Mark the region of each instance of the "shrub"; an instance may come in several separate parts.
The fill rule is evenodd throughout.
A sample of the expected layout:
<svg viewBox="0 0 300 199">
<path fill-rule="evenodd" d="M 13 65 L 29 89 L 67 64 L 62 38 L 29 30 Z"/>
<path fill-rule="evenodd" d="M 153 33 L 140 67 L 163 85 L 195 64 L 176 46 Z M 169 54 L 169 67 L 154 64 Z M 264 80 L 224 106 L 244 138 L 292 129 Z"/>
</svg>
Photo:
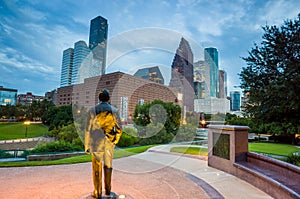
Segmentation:
<svg viewBox="0 0 300 199">
<path fill-rule="evenodd" d="M 293 164 L 299 166 L 300 166 L 300 154 L 298 153 L 294 153 L 290 154 L 287 158 L 287 162 L 291 164 Z"/>
<path fill-rule="evenodd" d="M 11 154 L 4 151 L 0 151 L 0 158 L 12 158 L 15 156 Z"/>
<path fill-rule="evenodd" d="M 193 141 L 195 137 L 197 129 L 196 126 L 189 124 L 187 125 L 183 126 L 182 125 L 179 129 L 176 135 L 175 140 L 176 142 Z"/>
<path fill-rule="evenodd" d="M 139 140 L 139 144 L 144 145 L 161 144 L 165 144 L 170 142 L 173 140 L 174 136 L 172 133 L 167 133 L 166 129 L 162 125 L 162 124 L 156 126 L 151 124 L 147 126 L 147 127 L 145 135 L 146 135 L 149 137 L 142 138 Z M 150 136 L 148 136 L 149 134 Z"/>
<path fill-rule="evenodd" d="M 48 143 L 43 143 L 39 145 L 34 149 L 29 152 L 31 154 L 41 153 L 50 152 L 60 152 L 75 151 L 79 151 L 83 150 L 83 148 L 77 145 L 74 145 L 70 143 L 63 141 L 56 141 Z"/>
<path fill-rule="evenodd" d="M 137 135 L 137 131 L 133 128 L 129 127 L 125 127 L 124 129 L 123 127 L 123 132 L 118 144 L 116 145 L 119 147 L 126 147 L 131 146 L 137 143 L 139 139 L 138 139 Z"/>
</svg>

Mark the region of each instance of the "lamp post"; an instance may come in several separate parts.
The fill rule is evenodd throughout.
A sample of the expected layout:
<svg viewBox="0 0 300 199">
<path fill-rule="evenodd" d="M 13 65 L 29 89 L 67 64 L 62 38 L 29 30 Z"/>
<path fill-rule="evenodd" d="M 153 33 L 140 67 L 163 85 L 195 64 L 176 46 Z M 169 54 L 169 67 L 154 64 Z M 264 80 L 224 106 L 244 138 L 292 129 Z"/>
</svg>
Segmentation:
<svg viewBox="0 0 300 199">
<path fill-rule="evenodd" d="M 30 121 L 25 121 L 24 123 L 26 128 L 25 135 L 26 139 L 27 137 L 27 129 L 28 131 L 27 127 L 30 125 Z"/>
</svg>

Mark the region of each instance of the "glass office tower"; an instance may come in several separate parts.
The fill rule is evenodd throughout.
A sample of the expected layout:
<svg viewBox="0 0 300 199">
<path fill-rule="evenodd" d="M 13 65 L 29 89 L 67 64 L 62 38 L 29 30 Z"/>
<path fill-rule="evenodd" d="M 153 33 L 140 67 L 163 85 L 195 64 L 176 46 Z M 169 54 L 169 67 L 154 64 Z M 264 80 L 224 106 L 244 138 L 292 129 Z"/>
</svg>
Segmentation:
<svg viewBox="0 0 300 199">
<path fill-rule="evenodd" d="M 156 67 L 152 67 L 140 69 L 133 75 L 137 77 L 138 77 L 155 82 L 157 83 L 164 84 L 164 79 L 162 75 L 158 66 L 154 66 Z"/>
<path fill-rule="evenodd" d="M 12 105 L 15 106 L 17 101 L 17 90 L 15 89 L 3 88 L 5 87 L 0 86 L 0 106 Z"/>
<path fill-rule="evenodd" d="M 72 85 L 80 83 L 82 83 L 83 82 L 79 82 L 79 70 L 88 70 L 88 68 L 86 65 L 82 65 L 82 64 L 84 60 L 87 56 L 89 54 L 90 50 L 87 45 L 86 42 L 82 41 L 79 41 L 74 44 L 74 54 L 72 72 Z"/>
<path fill-rule="evenodd" d="M 240 106 L 241 108 L 241 93 L 238 91 L 231 91 L 230 94 L 230 110 L 233 111 L 239 111 L 241 110 Z"/>
<path fill-rule="evenodd" d="M 72 81 L 72 74 L 73 60 L 74 50 L 73 48 L 69 48 L 63 51 L 62 67 L 61 70 L 61 80 L 60 87 L 70 86 Z"/>
<path fill-rule="evenodd" d="M 97 68 L 95 69 L 91 69 L 91 71 L 97 71 L 99 66 L 99 74 L 95 74 L 95 76 L 105 74 L 106 62 L 107 43 L 108 27 L 107 19 L 104 18 L 100 16 L 97 17 L 91 20 L 90 27 L 89 43 L 89 47 L 92 51 L 93 53 L 93 57 L 98 63 L 92 65 L 91 67 Z"/>
<path fill-rule="evenodd" d="M 208 65 L 209 65 L 210 71 L 210 96 L 213 97 L 218 97 L 219 85 L 219 80 L 218 59 L 218 52 L 216 48 L 210 47 L 204 49 L 204 58 Z"/>
<path fill-rule="evenodd" d="M 194 111 L 194 79 L 193 58 L 193 54 L 190 46 L 187 40 L 183 38 L 182 37 L 180 43 L 173 60 L 172 65 L 172 69 L 171 78 L 169 86 L 173 88 L 183 95 L 183 107 L 184 107 L 186 111 Z"/>
</svg>

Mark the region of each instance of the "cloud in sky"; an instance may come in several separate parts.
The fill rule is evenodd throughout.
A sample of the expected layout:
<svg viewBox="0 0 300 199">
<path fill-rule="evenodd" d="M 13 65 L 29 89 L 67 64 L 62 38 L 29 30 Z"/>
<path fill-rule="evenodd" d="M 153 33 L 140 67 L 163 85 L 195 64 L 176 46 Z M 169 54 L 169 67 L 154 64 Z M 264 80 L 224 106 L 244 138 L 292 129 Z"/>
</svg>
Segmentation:
<svg viewBox="0 0 300 199">
<path fill-rule="evenodd" d="M 20 1 L 0 0 L 0 68 L 3 72 L 0 79 L 0 85 L 18 89 L 20 94 L 28 91 L 42 95 L 47 91 L 58 87 L 60 82 L 60 76 L 62 53 L 66 48 L 73 47 L 75 42 L 82 40 L 88 42 L 90 20 L 99 15 L 108 19 L 109 29 L 108 36 L 112 39 L 127 32 L 134 30 L 140 30 L 144 28 L 160 28 L 177 32 L 187 38 L 194 50 L 196 45 L 203 48 L 212 46 L 218 48 L 220 68 L 225 69 L 231 85 L 239 85 L 239 78 L 237 74 L 245 63 L 240 57 L 247 56 L 247 51 L 252 48 L 254 42 L 260 43 L 263 32 L 261 27 L 265 25 L 282 24 L 285 19 L 294 19 L 300 11 L 300 1 L 288 0 L 249 1 L 245 0 L 226 1 L 208 0 L 193 0 L 161 1 L 157 0 L 145 1 L 94 1 L 90 0 L 82 1 L 67 0 L 63 1 L 56 0 L 48 1 Z M 153 59 L 141 59 L 148 54 L 144 49 L 134 53 L 128 53 L 114 65 L 115 69 L 134 67 L 129 71 L 134 71 L 135 67 L 150 63 L 155 63 L 164 65 L 171 64 L 173 56 L 169 53 L 162 53 L 160 57 L 157 52 L 150 52 Z M 143 38 L 146 43 L 152 40 L 162 45 L 170 46 L 170 51 L 174 53 L 179 44 L 180 39 L 144 31 Z M 125 44 L 136 46 L 135 39 L 123 43 L 108 43 L 109 48 L 113 50 L 109 54 L 124 52 Z M 195 61 L 201 59 L 203 53 L 196 50 L 194 52 Z M 229 90 L 235 89 L 229 85 Z"/>
</svg>

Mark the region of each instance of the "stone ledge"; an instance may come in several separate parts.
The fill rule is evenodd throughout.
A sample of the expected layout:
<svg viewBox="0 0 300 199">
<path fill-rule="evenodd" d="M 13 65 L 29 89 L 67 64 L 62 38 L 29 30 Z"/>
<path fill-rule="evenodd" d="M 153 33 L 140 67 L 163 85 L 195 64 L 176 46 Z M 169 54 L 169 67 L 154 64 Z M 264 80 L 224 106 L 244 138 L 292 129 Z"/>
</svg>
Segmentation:
<svg viewBox="0 0 300 199">
<path fill-rule="evenodd" d="M 210 129 L 226 130 L 229 131 L 246 131 L 244 130 L 248 131 L 249 129 L 249 127 L 247 126 L 243 126 L 227 125 L 208 125 L 207 127 Z"/>
<path fill-rule="evenodd" d="M 287 198 L 300 199 L 300 195 L 296 192 L 283 184 L 270 177 L 252 169 L 246 165 L 250 163 L 244 162 L 239 162 L 233 164 L 237 169 L 237 171 L 236 176 L 250 183 L 274 197 L 279 196 Z M 257 179 L 255 180 L 249 180 L 251 179 L 250 175 Z"/>
</svg>

